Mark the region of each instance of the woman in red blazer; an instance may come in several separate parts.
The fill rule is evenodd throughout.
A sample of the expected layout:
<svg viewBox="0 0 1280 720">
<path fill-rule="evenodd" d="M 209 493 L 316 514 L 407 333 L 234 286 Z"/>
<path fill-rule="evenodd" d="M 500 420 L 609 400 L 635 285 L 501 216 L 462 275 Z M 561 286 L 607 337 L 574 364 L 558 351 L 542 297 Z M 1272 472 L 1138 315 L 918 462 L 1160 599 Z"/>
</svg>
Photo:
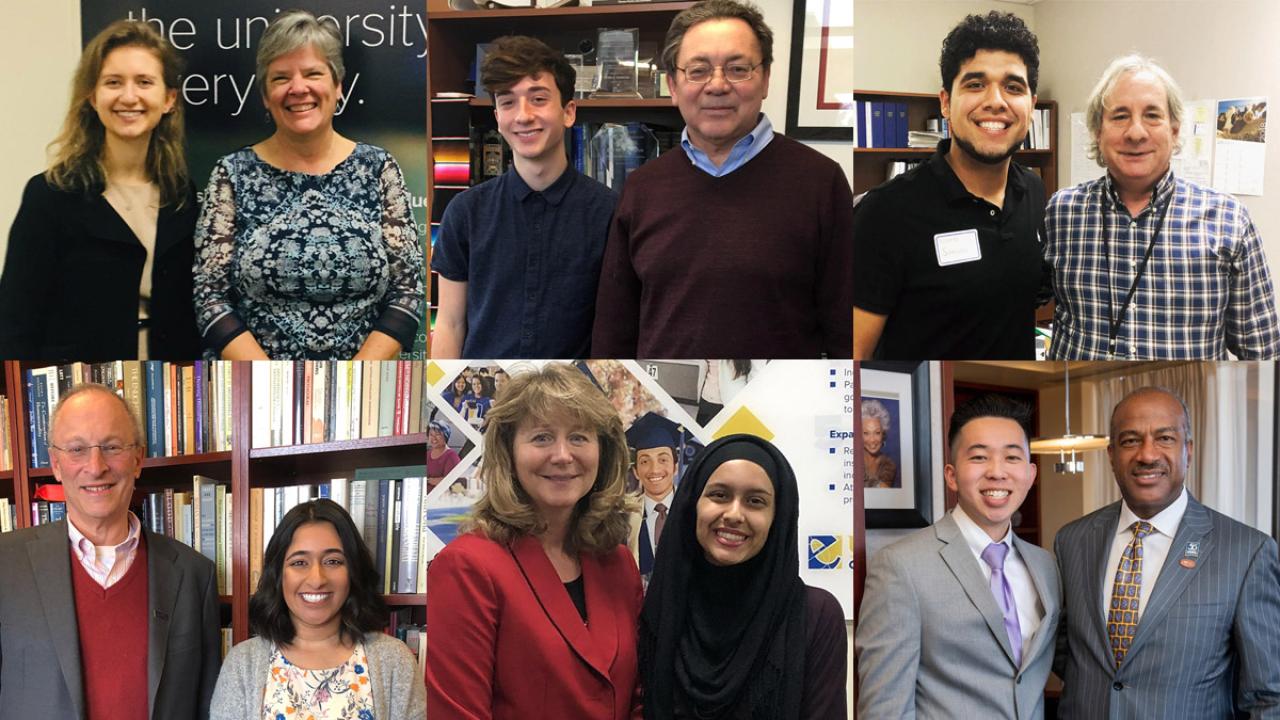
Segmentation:
<svg viewBox="0 0 1280 720">
<path fill-rule="evenodd" d="M 540 370 L 514 376 L 501 391 L 487 415 L 483 461 L 479 473 L 486 489 L 463 527 L 467 532 L 446 546 L 429 564 L 427 618 L 431 645 L 426 670 L 428 716 L 433 720 L 639 719 L 635 625 L 643 602 L 640 575 L 625 543 L 634 502 L 623 491 L 629 458 L 620 418 L 601 392 L 577 368 L 555 363 Z"/>
</svg>

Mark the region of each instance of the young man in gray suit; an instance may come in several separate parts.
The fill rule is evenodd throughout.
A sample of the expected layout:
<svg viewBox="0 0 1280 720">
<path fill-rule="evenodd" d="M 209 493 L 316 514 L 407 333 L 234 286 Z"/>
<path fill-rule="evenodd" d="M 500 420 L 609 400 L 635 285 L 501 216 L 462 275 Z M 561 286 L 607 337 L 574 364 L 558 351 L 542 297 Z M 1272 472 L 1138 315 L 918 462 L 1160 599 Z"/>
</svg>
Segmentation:
<svg viewBox="0 0 1280 720">
<path fill-rule="evenodd" d="M 219 609 L 214 564 L 183 544 L 143 529 L 129 507 L 144 452 L 140 428 L 126 403 L 103 385 L 80 385 L 67 392 L 54 410 L 49 435 L 51 468 L 66 493 L 67 519 L 0 536 L 0 720 L 130 718 L 161 720 L 201 720 L 206 718 L 220 663 Z"/>
<path fill-rule="evenodd" d="M 943 468 L 946 486 L 958 495 L 957 508 L 938 522 L 891 545 L 871 557 L 855 642 L 859 675 L 858 718 L 933 718 L 1036 719 L 1044 717 L 1044 690 L 1052 661 L 1060 600 L 1060 586 L 1051 555 L 1012 534 L 1010 518 L 1018 510 L 1035 479 L 1025 429 L 1030 420 L 1030 408 L 1002 396 L 989 395 L 964 403 L 952 416 L 948 440 L 952 461 Z"/>
<path fill-rule="evenodd" d="M 1147 387 L 1129 394 L 1112 410 L 1109 454 L 1122 499 L 1063 527 L 1054 542 L 1066 596 L 1056 671 L 1064 680 L 1060 718 L 1280 718 L 1280 564 L 1276 541 L 1197 502 L 1183 486 L 1193 447 L 1189 415 L 1182 399 L 1167 389 Z"/>
</svg>

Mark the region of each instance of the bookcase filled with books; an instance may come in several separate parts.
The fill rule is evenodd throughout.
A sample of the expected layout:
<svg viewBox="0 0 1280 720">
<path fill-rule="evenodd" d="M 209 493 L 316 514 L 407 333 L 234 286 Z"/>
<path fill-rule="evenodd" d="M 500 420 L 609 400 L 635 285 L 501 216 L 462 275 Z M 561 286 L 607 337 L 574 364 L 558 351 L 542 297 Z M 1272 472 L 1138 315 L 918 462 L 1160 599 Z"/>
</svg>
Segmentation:
<svg viewBox="0 0 1280 720">
<path fill-rule="evenodd" d="M 4 447 L 11 448 L 12 469 L 0 471 L 0 499 L 13 508 L 8 525 L 19 529 L 65 517 L 65 503 L 48 461 L 48 419 L 60 393 L 81 382 L 99 382 L 117 391 L 136 412 L 147 448 L 131 506 L 146 527 L 191 545 L 217 563 L 224 615 L 224 642 L 240 642 L 248 637 L 248 601 L 260 570 L 262 551 L 280 517 L 295 503 L 326 496 L 347 507 L 384 570 L 386 598 L 393 611 L 391 629 L 418 652 L 425 615 L 425 573 L 418 573 L 426 436 L 423 430 L 423 363 L 406 361 L 372 362 L 171 363 L 149 362 L 81 363 L 57 366 L 5 361 L 0 394 L 4 401 Z"/>
<path fill-rule="evenodd" d="M 939 139 L 946 136 L 946 123 L 941 116 L 938 94 L 856 90 L 854 94 L 857 129 L 855 140 L 854 194 L 863 193 L 931 156 Z M 1013 160 L 1038 173 L 1044 182 L 1047 199 L 1057 188 L 1058 151 L 1057 146 L 1057 103 L 1051 100 L 1037 102 L 1026 141 Z"/>
<path fill-rule="evenodd" d="M 677 145 L 684 121 L 666 93 L 665 77 L 657 70 L 662 42 L 673 16 L 693 2 L 595 2 L 589 5 L 457 10 L 446 0 L 429 0 L 427 17 L 428 79 L 428 135 L 430 139 L 428 170 L 432 243 L 448 203 L 465 189 L 504 172 L 510 164 L 510 152 L 497 132 L 493 103 L 477 82 L 479 64 L 488 43 L 503 35 L 520 34 L 537 37 L 570 56 L 580 70 L 576 125 L 566 133 L 565 146 L 572 167 L 618 189 L 627 171 Z M 633 30 L 638 60 L 634 96 L 607 96 L 592 83 L 601 31 Z M 438 303 L 433 276 L 430 302 L 432 325 Z M 628 147 L 627 154 L 607 152 L 607 148 Z"/>
</svg>

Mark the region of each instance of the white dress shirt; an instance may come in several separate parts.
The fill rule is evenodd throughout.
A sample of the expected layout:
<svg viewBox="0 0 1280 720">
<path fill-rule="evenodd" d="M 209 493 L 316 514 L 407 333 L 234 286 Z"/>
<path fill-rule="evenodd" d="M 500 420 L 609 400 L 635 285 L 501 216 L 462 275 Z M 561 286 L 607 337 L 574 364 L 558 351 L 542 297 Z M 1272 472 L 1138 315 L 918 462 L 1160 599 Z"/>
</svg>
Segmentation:
<svg viewBox="0 0 1280 720">
<path fill-rule="evenodd" d="M 1178 498 L 1166 508 L 1146 521 L 1152 524 L 1154 530 L 1143 538 L 1142 581 L 1140 585 L 1139 619 L 1145 610 L 1160 573 L 1169 554 L 1174 539 L 1186 510 L 1188 498 L 1185 486 Z M 1125 548 L 1133 539 L 1132 524 L 1141 520 L 1122 500 L 1118 524 L 1114 534 L 1110 551 L 1100 607 L 1104 619 L 1106 618 L 1115 581 L 1115 575 Z"/>
<path fill-rule="evenodd" d="M 658 517 L 656 506 L 659 502 L 664 504 L 669 514 L 674 494 L 674 489 L 666 494 L 661 500 L 654 500 L 647 495 L 643 495 L 643 499 L 645 511 L 645 521 L 651 548 L 656 549 L 658 542 L 655 534 L 656 524 Z"/>
<path fill-rule="evenodd" d="M 104 589 L 109 588 L 121 579 L 128 571 L 136 557 L 141 533 L 141 523 L 133 513 L 128 512 L 128 532 L 124 541 L 114 546 L 96 546 L 67 518 L 68 533 L 73 553 L 90 577 Z"/>
<path fill-rule="evenodd" d="M 1013 542 L 1013 535 L 1010 527 L 1000 542 L 1010 547 L 1004 562 L 1004 574 L 1013 592 L 1022 640 L 1023 658 L 1025 659 L 1030 648 L 1030 641 L 1039 627 L 1045 615 L 1045 610 L 1026 565 Z M 957 505 L 952 512 L 953 517 L 974 556 L 985 581 L 989 584 L 993 569 L 982 559 L 982 553 L 994 540 L 981 528 Z"/>
</svg>

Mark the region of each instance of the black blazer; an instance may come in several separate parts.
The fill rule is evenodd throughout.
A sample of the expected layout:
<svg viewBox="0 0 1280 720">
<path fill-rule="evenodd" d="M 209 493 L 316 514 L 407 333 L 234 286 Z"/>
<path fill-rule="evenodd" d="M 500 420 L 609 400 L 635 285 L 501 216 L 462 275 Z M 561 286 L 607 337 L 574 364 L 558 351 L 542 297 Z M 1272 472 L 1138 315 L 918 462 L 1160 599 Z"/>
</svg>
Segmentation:
<svg viewBox="0 0 1280 720">
<path fill-rule="evenodd" d="M 8 254 L 0 284 L 0 358 L 78 361 L 136 359 L 138 290 L 147 253 L 126 223 L 102 196 L 53 189 L 42 174 L 29 180 L 9 237 Z M 149 350 L 150 359 L 195 360 L 201 356 L 192 298 L 193 234 L 198 208 L 193 189 L 189 188 L 187 201 L 181 210 L 166 205 L 159 213 L 153 269 Z"/>
</svg>

